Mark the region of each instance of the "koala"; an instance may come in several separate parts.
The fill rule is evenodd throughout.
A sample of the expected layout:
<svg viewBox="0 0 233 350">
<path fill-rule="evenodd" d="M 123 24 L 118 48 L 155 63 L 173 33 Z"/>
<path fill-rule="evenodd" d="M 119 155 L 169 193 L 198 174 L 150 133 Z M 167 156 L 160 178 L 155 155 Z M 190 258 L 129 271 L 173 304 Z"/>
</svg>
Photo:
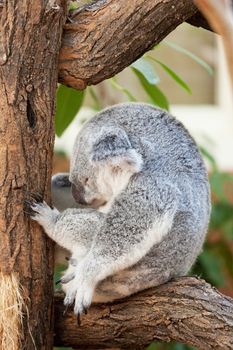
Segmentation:
<svg viewBox="0 0 233 350">
<path fill-rule="evenodd" d="M 73 150 L 69 174 L 58 174 L 53 177 L 52 186 L 55 208 L 50 208 L 47 204 L 34 201 L 31 205 L 33 217 L 44 229 L 50 238 L 71 252 L 70 265 L 62 278 L 65 294 L 64 305 L 74 304 L 74 313 L 79 315 L 89 307 L 92 302 L 105 302 L 117 300 L 137 292 L 166 282 L 175 277 L 187 274 L 201 250 L 208 226 L 210 214 L 210 192 L 207 173 L 197 145 L 183 125 L 168 113 L 151 105 L 140 103 L 127 103 L 113 106 L 98 113 L 85 124 L 77 136 Z"/>
</svg>

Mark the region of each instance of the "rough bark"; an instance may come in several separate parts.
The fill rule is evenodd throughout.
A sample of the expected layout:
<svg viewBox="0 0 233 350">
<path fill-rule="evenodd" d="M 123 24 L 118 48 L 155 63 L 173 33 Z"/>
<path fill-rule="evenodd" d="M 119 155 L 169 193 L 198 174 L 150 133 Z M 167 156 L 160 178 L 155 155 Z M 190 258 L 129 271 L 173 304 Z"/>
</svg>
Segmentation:
<svg viewBox="0 0 233 350">
<path fill-rule="evenodd" d="M 54 136 L 54 104 L 57 79 L 57 56 L 60 46 L 64 14 L 63 8 L 64 0 L 51 1 L 36 0 L 32 1 L 24 0 L 6 0 L 2 9 L 0 41 L 0 108 L 1 112 L 0 125 L 0 249 L 0 269 L 3 274 L 16 273 L 19 277 L 26 306 L 22 336 L 22 343 L 23 349 L 52 349 L 53 319 L 53 287 L 52 283 L 53 273 L 53 244 L 42 231 L 40 227 L 31 221 L 23 211 L 23 203 L 28 191 L 41 193 L 46 200 L 50 202 L 50 187 L 52 156 Z"/>
<path fill-rule="evenodd" d="M 71 309 L 64 318 L 63 313 L 64 309 L 61 292 L 55 295 L 55 344 L 69 346 L 80 349 L 105 349 L 109 348 L 132 349 L 144 349 L 147 345 L 156 340 L 166 342 L 174 340 L 205 350 L 212 349 L 221 350 L 233 349 L 233 299 L 223 295 L 204 281 L 193 277 L 183 277 L 153 289 L 142 292 L 116 303 L 101 305 L 93 305 L 86 315 L 82 317 L 81 326 L 78 325 Z"/>
<path fill-rule="evenodd" d="M 71 18 L 71 23 L 65 23 L 62 42 L 59 58 L 59 78 L 60 82 L 78 89 L 84 89 L 87 85 L 96 84 L 103 80 L 108 78 L 121 71 L 153 46 L 158 43 L 181 23 L 194 15 L 198 11 L 191 0 L 158 0 L 154 1 L 142 0 L 124 1 L 126 0 L 100 0 L 91 5 L 83 7 L 74 14 Z"/>
</svg>

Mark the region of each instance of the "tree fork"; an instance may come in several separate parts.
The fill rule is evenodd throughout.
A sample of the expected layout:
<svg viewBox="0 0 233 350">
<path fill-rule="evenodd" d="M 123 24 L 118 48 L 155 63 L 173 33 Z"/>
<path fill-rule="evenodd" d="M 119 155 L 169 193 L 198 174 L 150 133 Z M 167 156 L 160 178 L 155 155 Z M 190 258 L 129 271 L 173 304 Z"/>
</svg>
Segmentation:
<svg viewBox="0 0 233 350">
<path fill-rule="evenodd" d="M 55 295 L 55 346 L 69 346 L 80 349 L 107 349 L 111 348 L 124 349 L 143 349 L 153 341 L 169 342 L 173 340 L 194 346 L 201 350 L 229 350 L 233 349 L 233 299 L 223 295 L 204 281 L 193 277 L 182 277 L 155 288 L 147 290 L 125 299 L 113 303 L 96 305 L 91 306 L 87 314 L 82 316 L 81 326 L 77 326 L 77 321 L 71 309 L 64 318 L 63 313 L 64 309 L 62 292 Z"/>
<path fill-rule="evenodd" d="M 65 0 L 51 0 L 47 1 L 37 0 L 32 1 L 24 0 L 5 0 L 1 5 L 0 62 L 0 108 L 1 112 L 0 127 L 0 247 L 1 254 L 0 259 L 0 346 L 1 350 L 20 349 L 52 349 L 53 337 L 53 244 L 42 231 L 40 227 L 27 218 L 23 210 L 24 199 L 28 197 L 28 192 L 39 192 L 46 200 L 50 202 L 50 189 L 52 158 L 54 138 L 54 105 L 57 80 L 57 61 L 65 15 Z"/>
</svg>

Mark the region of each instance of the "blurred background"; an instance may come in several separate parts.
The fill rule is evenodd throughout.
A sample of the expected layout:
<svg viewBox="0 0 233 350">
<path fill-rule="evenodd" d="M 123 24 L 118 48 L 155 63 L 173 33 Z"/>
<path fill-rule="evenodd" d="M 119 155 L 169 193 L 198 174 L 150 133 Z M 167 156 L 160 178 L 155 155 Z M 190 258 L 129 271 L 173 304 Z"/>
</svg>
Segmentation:
<svg viewBox="0 0 233 350">
<path fill-rule="evenodd" d="M 55 144 L 54 173 L 59 172 L 69 171 L 69 160 L 75 137 L 82 124 L 98 111 L 104 107 L 124 101 L 142 101 L 151 103 L 167 109 L 185 125 L 198 143 L 208 168 L 211 186 L 213 207 L 208 237 L 203 250 L 196 264 L 190 274 L 197 275 L 205 279 L 225 294 L 233 297 L 233 149 L 233 100 L 221 40 L 218 36 L 203 29 L 196 28 L 186 24 L 182 24 L 161 43 L 132 65 L 116 76 L 93 87 L 88 87 L 85 92 L 78 92 L 62 86 L 58 87 L 57 102 L 56 129 L 58 135 Z M 164 344 L 152 343 L 148 349 L 194 349 L 181 344 Z M 57 266 L 57 273 L 61 270 L 62 266 Z"/>
</svg>

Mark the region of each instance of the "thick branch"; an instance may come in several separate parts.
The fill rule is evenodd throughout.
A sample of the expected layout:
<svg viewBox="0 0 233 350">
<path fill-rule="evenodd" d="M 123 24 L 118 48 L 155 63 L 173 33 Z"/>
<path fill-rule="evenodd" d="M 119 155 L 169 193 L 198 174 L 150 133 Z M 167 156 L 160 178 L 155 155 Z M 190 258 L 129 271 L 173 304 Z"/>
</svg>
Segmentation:
<svg viewBox="0 0 233 350">
<path fill-rule="evenodd" d="M 174 340 L 195 346 L 199 349 L 220 349 L 225 350 L 233 348 L 233 300 L 223 295 L 204 281 L 196 278 L 184 277 L 150 290 L 145 291 L 118 302 L 104 305 L 96 305 L 91 307 L 87 315 L 82 317 L 82 325 L 78 326 L 72 310 L 64 318 L 63 314 L 64 308 L 61 294 L 57 294 L 55 300 L 55 344 L 59 346 L 63 345 L 81 349 L 101 349 L 110 348 L 133 349 L 142 349 L 151 342 L 157 340 L 167 342 Z"/>
<path fill-rule="evenodd" d="M 158 43 L 180 24 L 193 16 L 197 13 L 197 9 L 191 0 L 158 0 L 154 1 L 142 0 L 124 1 L 126 0 L 101 0 L 89 6 L 83 7 L 76 12 L 71 19 L 72 22 L 65 25 L 63 35 L 63 41 L 59 61 L 59 78 L 60 82 L 78 89 L 84 89 L 87 85 L 96 84 L 114 75 L 122 70 L 138 58 L 144 53 Z"/>
</svg>

